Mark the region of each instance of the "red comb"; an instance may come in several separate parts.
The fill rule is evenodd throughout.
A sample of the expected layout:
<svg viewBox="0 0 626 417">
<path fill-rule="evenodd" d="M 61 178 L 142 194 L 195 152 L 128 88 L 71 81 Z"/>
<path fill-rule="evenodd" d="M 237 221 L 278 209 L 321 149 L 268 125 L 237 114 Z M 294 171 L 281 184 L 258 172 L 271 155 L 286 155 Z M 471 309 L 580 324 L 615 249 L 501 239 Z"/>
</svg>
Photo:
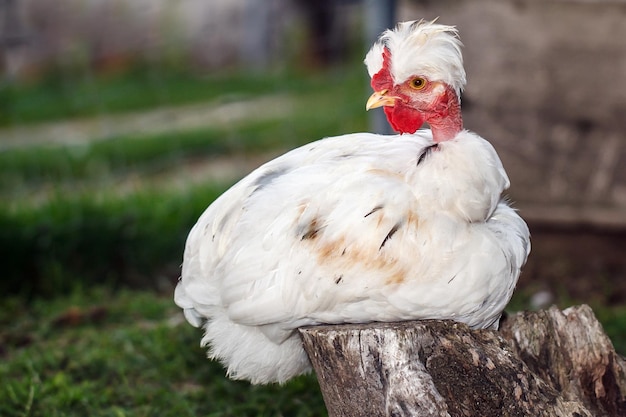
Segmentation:
<svg viewBox="0 0 626 417">
<path fill-rule="evenodd" d="M 383 58 L 383 65 L 380 71 L 373 76 L 371 80 L 371 85 L 374 91 L 380 91 L 386 89 L 391 89 L 393 85 L 393 80 L 391 75 L 390 68 L 391 54 L 389 50 L 385 47 L 382 54 Z"/>
</svg>

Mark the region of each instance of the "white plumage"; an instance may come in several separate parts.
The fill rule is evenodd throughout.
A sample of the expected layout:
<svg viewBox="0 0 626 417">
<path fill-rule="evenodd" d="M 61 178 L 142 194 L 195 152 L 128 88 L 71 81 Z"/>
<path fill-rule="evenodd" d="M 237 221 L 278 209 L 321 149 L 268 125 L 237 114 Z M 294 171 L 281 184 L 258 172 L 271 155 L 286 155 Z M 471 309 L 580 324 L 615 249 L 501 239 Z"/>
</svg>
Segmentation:
<svg viewBox="0 0 626 417">
<path fill-rule="evenodd" d="M 454 27 L 422 21 L 400 22 L 395 29 L 386 30 L 379 39 L 366 54 L 365 61 L 370 77 L 374 76 L 383 66 L 382 54 L 385 47 L 394 52 L 390 70 L 392 77 L 398 82 L 403 81 L 414 75 L 423 75 L 427 74 L 433 79 L 440 80 L 453 87 L 458 96 L 467 81 L 461 51 L 461 44 Z"/>
<path fill-rule="evenodd" d="M 191 231 L 186 244 L 181 278 L 174 296 L 190 324 L 206 327 L 202 344 L 209 347 L 210 356 L 224 363 L 230 377 L 258 383 L 281 382 L 311 369 L 295 328 L 312 324 L 431 319 L 453 319 L 477 328 L 497 327 L 497 321 L 510 298 L 530 248 L 527 225 L 501 197 L 510 182 L 492 145 L 478 136 L 463 129 L 448 140 L 434 142 L 431 130 L 420 130 L 415 133 L 392 136 L 359 133 L 320 140 L 287 153 L 255 170 L 211 204 Z M 429 22 L 407 23 L 428 36 L 455 36 L 453 29 Z"/>
</svg>

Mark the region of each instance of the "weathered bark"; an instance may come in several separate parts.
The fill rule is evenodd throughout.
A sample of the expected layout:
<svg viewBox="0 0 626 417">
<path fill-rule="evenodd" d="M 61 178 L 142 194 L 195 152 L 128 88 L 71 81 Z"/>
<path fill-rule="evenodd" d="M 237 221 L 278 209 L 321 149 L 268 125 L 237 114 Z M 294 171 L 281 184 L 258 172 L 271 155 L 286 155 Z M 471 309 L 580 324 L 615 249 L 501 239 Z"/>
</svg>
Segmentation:
<svg viewBox="0 0 626 417">
<path fill-rule="evenodd" d="M 568 400 L 581 402 L 596 416 L 626 416 L 626 361 L 616 353 L 610 340 L 604 332 L 590 307 L 583 305 L 560 311 L 555 307 L 544 311 L 528 313 L 519 313 L 504 321 L 501 327 L 501 335 L 508 341 L 516 355 L 524 361 L 530 370 L 558 391 Z"/>
<path fill-rule="evenodd" d="M 626 364 L 615 352 L 589 307 L 583 306 L 561 312 L 555 308 L 543 312 L 518 314 L 505 321 L 501 332 L 486 330 L 471 330 L 465 325 L 449 321 L 427 321 L 317 326 L 300 329 L 304 345 L 316 371 L 330 417 L 375 416 L 567 416 L 626 416 Z"/>
</svg>

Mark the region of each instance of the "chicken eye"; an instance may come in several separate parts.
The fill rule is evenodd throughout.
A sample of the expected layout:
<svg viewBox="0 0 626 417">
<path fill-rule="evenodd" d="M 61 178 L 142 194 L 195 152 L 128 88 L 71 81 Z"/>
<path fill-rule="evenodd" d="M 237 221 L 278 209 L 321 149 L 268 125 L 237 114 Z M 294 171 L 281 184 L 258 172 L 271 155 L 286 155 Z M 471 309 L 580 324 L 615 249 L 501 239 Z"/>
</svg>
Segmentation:
<svg viewBox="0 0 626 417">
<path fill-rule="evenodd" d="M 411 79 L 409 84 L 411 88 L 416 89 L 414 90 L 419 90 L 423 89 L 426 85 L 426 79 L 422 77 L 416 77 L 416 78 Z"/>
</svg>

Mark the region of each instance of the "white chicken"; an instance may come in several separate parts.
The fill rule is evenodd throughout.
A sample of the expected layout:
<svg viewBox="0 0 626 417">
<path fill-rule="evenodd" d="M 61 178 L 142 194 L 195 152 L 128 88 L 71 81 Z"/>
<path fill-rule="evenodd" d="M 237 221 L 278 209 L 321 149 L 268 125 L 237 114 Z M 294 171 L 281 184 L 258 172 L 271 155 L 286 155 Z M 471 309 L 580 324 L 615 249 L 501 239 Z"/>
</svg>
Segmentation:
<svg viewBox="0 0 626 417">
<path fill-rule="evenodd" d="M 261 166 L 223 194 L 207 208 L 189 234 L 185 248 L 182 276 L 175 290 L 175 301 L 192 325 L 206 329 L 201 344 L 209 348 L 209 356 L 225 364 L 229 377 L 259 383 L 283 382 L 311 369 L 296 329 L 306 325 L 425 319 L 452 319 L 476 328 L 497 328 L 499 318 L 510 298 L 530 249 L 528 226 L 501 196 L 510 183 L 497 154 L 489 142 L 462 128 L 459 95 L 466 81 L 457 31 L 454 27 L 423 21 L 400 23 L 395 29 L 384 32 L 364 58 L 375 91 L 368 101 L 366 109 L 383 106 L 391 125 L 402 134 L 393 136 L 360 133 L 328 138 L 297 148 Z M 417 130 L 427 121 L 431 130 Z"/>
</svg>

